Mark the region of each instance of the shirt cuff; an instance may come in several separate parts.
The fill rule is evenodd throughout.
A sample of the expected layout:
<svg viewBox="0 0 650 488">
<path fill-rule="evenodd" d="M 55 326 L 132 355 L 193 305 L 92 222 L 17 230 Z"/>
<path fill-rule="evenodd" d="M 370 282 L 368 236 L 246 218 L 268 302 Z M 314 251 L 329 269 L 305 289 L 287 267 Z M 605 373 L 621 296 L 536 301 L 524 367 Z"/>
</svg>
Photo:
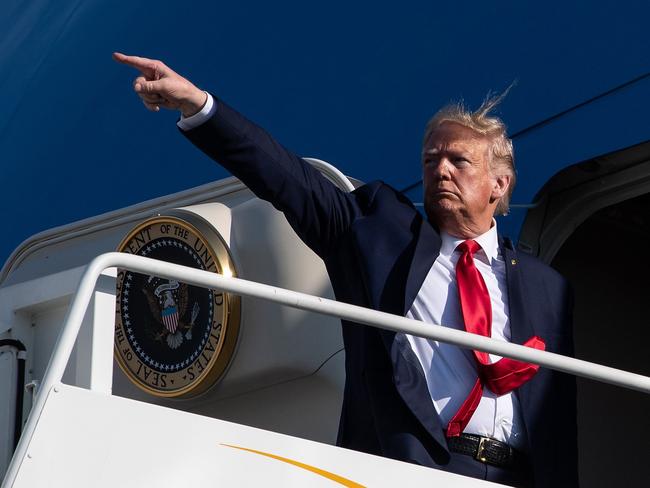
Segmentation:
<svg viewBox="0 0 650 488">
<path fill-rule="evenodd" d="M 216 111 L 217 105 L 210 93 L 206 92 L 207 98 L 206 102 L 202 109 L 197 113 L 189 117 L 184 117 L 183 114 L 177 124 L 180 129 L 184 131 L 188 131 L 201 125 L 213 116 Z"/>
</svg>

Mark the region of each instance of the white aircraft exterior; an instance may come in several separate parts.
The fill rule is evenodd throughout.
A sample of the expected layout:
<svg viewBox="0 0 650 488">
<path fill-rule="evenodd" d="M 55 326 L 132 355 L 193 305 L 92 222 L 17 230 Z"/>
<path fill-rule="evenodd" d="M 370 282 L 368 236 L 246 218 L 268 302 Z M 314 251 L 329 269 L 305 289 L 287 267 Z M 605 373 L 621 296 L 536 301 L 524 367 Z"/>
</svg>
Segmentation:
<svg viewBox="0 0 650 488">
<path fill-rule="evenodd" d="M 235 178 L 227 179 L 38 234 L 16 249 L 2 269 L 0 293 L 1 325 L 0 376 L 5 394 L 0 405 L 0 423 L 5 426 L 0 452 L 3 487 L 78 486 L 206 486 L 216 484 L 251 486 L 265 483 L 274 486 L 379 486 L 440 484 L 452 487 L 487 486 L 491 483 L 334 447 L 344 378 L 344 353 L 337 317 L 352 317 L 357 321 L 391 327 L 415 327 L 409 331 L 471 347 L 498 348 L 497 352 L 646 393 L 650 392 L 650 378 L 562 357 L 546 359 L 543 353 L 482 338 L 414 324 L 408 320 L 335 303 L 323 264 L 293 233 L 281 214 L 253 194 Z M 326 163 L 312 160 L 332 180 L 349 191 L 354 184 Z M 172 266 L 142 256 L 187 264 L 184 255 L 194 256 L 188 267 Z M 582 403 L 578 418 L 587 420 L 594 410 Z M 157 357 L 150 351 L 162 349 L 173 356 Z M 191 343 L 179 362 L 171 358 Z M 626 409 L 635 410 L 633 399 L 625 397 Z M 246 281 L 228 289 L 235 276 Z M 576 333 L 581 335 L 584 325 L 578 316 Z M 188 284 L 214 287 L 211 292 Z M 590 434 L 581 432 L 581 447 Z M 463 341 L 487 340 L 477 346 Z M 583 384 L 582 398 L 591 394 Z"/>
</svg>

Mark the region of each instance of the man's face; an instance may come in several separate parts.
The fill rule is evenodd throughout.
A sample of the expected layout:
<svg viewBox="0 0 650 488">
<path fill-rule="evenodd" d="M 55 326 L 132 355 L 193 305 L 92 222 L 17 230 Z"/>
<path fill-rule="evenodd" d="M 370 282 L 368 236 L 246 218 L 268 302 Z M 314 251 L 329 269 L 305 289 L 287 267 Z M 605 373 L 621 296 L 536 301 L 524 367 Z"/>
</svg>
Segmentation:
<svg viewBox="0 0 650 488">
<path fill-rule="evenodd" d="M 429 137 L 423 148 L 423 173 L 425 209 L 429 219 L 443 230 L 457 237 L 470 238 L 481 234 L 490 228 L 495 207 L 507 187 L 509 180 L 505 183 L 491 174 L 490 167 L 490 142 L 489 138 L 459 124 L 451 122 L 443 122 Z"/>
</svg>

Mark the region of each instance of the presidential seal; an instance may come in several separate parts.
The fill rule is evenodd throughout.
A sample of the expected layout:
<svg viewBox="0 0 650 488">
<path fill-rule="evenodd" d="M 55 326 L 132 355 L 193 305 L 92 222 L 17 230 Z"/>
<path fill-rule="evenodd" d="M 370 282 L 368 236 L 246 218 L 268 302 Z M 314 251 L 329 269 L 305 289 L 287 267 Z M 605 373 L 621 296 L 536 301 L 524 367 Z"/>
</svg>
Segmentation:
<svg viewBox="0 0 650 488">
<path fill-rule="evenodd" d="M 164 397 L 188 397 L 202 393 L 215 383 L 223 373 L 234 351 L 239 326 L 240 298 L 220 291 L 201 288 L 180 282 L 118 269 L 115 332 L 115 355 L 122 370 L 134 384 L 151 394 Z M 215 229 L 206 221 L 191 212 L 175 211 L 174 215 L 153 218 L 142 223 L 132 230 L 118 247 L 119 251 L 228 275 L 235 275 L 235 270 L 226 244 Z"/>
</svg>

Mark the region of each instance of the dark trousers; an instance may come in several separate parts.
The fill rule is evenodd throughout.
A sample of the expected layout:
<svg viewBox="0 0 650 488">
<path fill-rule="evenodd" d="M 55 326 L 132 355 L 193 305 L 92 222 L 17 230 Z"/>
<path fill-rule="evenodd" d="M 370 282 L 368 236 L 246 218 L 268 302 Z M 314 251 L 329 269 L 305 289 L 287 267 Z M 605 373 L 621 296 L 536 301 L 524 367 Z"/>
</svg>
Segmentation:
<svg viewBox="0 0 650 488">
<path fill-rule="evenodd" d="M 447 465 L 439 467 L 440 469 L 470 477 L 500 483 L 509 486 L 524 488 L 532 487 L 532 478 L 530 470 L 526 467 L 522 467 L 517 470 L 504 469 L 483 463 L 476 460 L 471 456 L 452 452 L 450 461 Z"/>
</svg>

